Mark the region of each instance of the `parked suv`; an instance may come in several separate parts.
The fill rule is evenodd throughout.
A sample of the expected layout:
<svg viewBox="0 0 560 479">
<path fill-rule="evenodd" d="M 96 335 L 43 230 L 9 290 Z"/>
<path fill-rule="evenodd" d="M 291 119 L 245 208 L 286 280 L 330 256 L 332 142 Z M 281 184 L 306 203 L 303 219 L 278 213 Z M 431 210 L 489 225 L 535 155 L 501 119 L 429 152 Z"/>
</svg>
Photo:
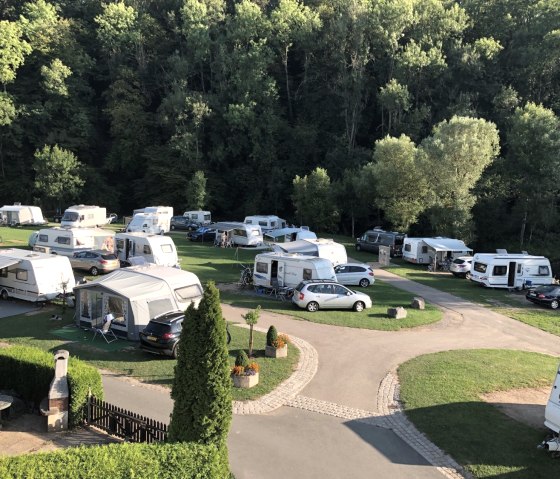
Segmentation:
<svg viewBox="0 0 560 479">
<path fill-rule="evenodd" d="M 340 284 L 334 281 L 324 280 L 305 280 L 296 287 L 291 301 L 301 308 L 305 308 L 312 313 L 320 309 L 352 309 L 359 312 L 372 306 L 372 299 L 366 294 L 351 290 Z"/>
<path fill-rule="evenodd" d="M 170 222 L 170 230 L 182 230 L 193 231 L 199 228 L 199 224 L 195 223 L 188 218 L 183 216 L 172 216 Z"/>
<path fill-rule="evenodd" d="M 355 246 L 357 251 L 361 250 L 374 252 L 375 253 L 379 253 L 379 246 L 390 246 L 390 257 L 398 257 L 402 256 L 402 250 L 405 237 L 406 239 L 406 234 L 395 232 L 391 232 L 385 231 L 379 228 L 374 228 L 374 229 L 366 231 L 361 237 L 356 239 L 356 244 Z"/>
<path fill-rule="evenodd" d="M 455 276 L 459 277 L 463 277 L 470 278 L 470 273 L 473 256 L 462 256 L 454 259 L 450 265 L 449 271 Z"/>
<path fill-rule="evenodd" d="M 346 264 L 340 264 L 334 267 L 337 282 L 344 285 L 357 285 L 364 288 L 375 282 L 374 273 L 372 269 L 368 264 L 360 263 L 350 263 Z"/>
<path fill-rule="evenodd" d="M 184 313 L 180 311 L 173 311 L 165 313 L 150 320 L 147 326 L 140 334 L 140 348 L 148 352 L 170 356 L 176 359 L 178 351 L 178 343 L 182 328 L 182 323 L 184 319 Z"/>
</svg>

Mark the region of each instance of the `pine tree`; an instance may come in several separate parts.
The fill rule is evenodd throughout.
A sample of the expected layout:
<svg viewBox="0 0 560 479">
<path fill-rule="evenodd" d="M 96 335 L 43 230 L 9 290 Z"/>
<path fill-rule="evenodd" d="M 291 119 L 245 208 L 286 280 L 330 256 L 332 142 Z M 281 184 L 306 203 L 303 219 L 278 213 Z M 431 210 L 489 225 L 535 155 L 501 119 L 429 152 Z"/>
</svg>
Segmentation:
<svg viewBox="0 0 560 479">
<path fill-rule="evenodd" d="M 170 424 L 169 435 L 170 441 L 191 441 L 203 444 L 214 444 L 227 454 L 226 443 L 232 417 L 231 396 L 231 385 L 226 338 L 226 326 L 222 315 L 218 291 L 213 282 L 208 282 L 205 287 L 205 291 L 198 310 L 191 305 L 186 312 L 179 344 L 179 352 L 171 394 L 174 401 L 174 406 Z"/>
</svg>

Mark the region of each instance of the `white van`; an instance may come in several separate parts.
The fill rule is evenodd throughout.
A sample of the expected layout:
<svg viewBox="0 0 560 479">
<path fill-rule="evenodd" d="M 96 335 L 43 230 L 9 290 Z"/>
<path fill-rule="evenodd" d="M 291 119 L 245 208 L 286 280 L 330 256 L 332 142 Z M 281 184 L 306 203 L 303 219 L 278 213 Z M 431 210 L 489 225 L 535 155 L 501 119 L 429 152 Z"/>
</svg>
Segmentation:
<svg viewBox="0 0 560 479">
<path fill-rule="evenodd" d="M 192 222 L 201 225 L 206 225 L 211 224 L 211 211 L 206 211 L 199 210 L 197 211 L 185 211 L 182 215 L 187 218 Z"/>
<path fill-rule="evenodd" d="M 40 225 L 48 223 L 44 218 L 40 207 L 23 205 L 17 203 L 13 205 L 4 205 L 0 210 L 0 224 L 5 224 L 13 226 L 22 225 Z"/>
<path fill-rule="evenodd" d="M 49 301 L 66 292 L 72 292 L 75 285 L 75 280 L 69 258 L 62 256 L 54 256 L 50 254 L 12 248 L 0 250 L 0 298 L 5 300 L 11 297 L 28 301 L 37 302 Z"/>
<path fill-rule="evenodd" d="M 45 228 L 32 233 L 29 238 L 29 245 L 35 251 L 47 253 L 60 254 L 66 256 L 71 257 L 77 252 L 91 250 L 102 250 L 113 252 L 115 235 L 113 231 L 96 228 L 66 228 L 57 227 L 53 228 Z"/>
<path fill-rule="evenodd" d="M 259 225 L 262 231 L 265 232 L 278 229 L 286 228 L 286 221 L 274 215 L 256 215 L 252 216 L 246 216 L 244 220 L 244 224 Z"/>
<path fill-rule="evenodd" d="M 70 207 L 65 210 L 60 223 L 62 227 L 79 228 L 98 227 L 107 223 L 107 217 L 106 208 L 96 206 L 92 206 L 80 204 L 81 205 L 75 205 Z"/>
<path fill-rule="evenodd" d="M 144 208 L 143 212 L 135 214 L 126 228 L 126 232 L 139 232 L 157 234 L 163 234 L 170 231 L 170 224 L 173 213 L 173 208 L 164 206 L 153 206 Z"/>
<path fill-rule="evenodd" d="M 263 234 L 260 226 L 247 224 L 239 222 L 219 222 L 212 225 L 211 227 L 217 231 L 216 238 L 220 238 L 222 232 L 225 232 L 227 237 L 227 241 L 237 246 L 257 246 L 263 244 Z"/>
<path fill-rule="evenodd" d="M 116 246 L 114 251 L 121 263 L 134 263 L 133 258 L 143 257 L 146 262 L 163 266 L 180 268 L 178 255 L 176 247 L 171 237 L 138 232 L 116 233 L 115 242 Z"/>
<path fill-rule="evenodd" d="M 403 259 L 411 263 L 420 264 L 428 264 L 436 260 L 440 262 L 446 259 L 453 259 L 462 256 L 469 256 L 473 251 L 463 241 L 456 239 L 441 237 L 422 238 L 406 237 L 403 243 L 402 253 Z"/>
<path fill-rule="evenodd" d="M 256 255 L 254 263 L 253 282 L 256 286 L 273 287 L 288 287 L 295 288 L 302 280 L 319 279 L 337 280 L 332 263 L 326 259 L 310 256 L 273 252 L 269 252 Z"/>
<path fill-rule="evenodd" d="M 470 279 L 487 287 L 517 289 L 522 289 L 542 285 L 553 284 L 553 279 L 550 262 L 546 257 L 540 256 L 534 256 L 526 254 L 500 254 L 478 253 L 473 256 L 470 273 Z"/>
</svg>

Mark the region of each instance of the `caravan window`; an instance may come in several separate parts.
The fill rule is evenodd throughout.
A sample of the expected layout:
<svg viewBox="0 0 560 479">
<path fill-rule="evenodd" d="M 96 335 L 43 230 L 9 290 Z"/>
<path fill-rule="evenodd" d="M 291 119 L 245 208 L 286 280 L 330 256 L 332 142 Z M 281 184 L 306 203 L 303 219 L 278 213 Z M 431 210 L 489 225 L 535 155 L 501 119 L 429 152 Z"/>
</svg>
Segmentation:
<svg viewBox="0 0 560 479">
<path fill-rule="evenodd" d="M 262 227 L 267 227 L 268 225 L 267 221 L 259 221 L 258 224 Z"/>
<path fill-rule="evenodd" d="M 69 237 L 62 237 L 60 236 L 56 238 L 55 242 L 61 244 L 65 245 L 69 245 L 71 244 L 70 239 Z"/>
<path fill-rule="evenodd" d="M 28 271 L 23 269 L 17 268 L 16 271 L 16 278 L 17 280 L 26 281 L 28 280 Z"/>
<path fill-rule="evenodd" d="M 164 244 L 160 246 L 162 247 L 161 248 L 162 252 L 167 253 L 171 253 L 173 252 L 173 248 L 171 244 Z"/>
<path fill-rule="evenodd" d="M 256 267 L 256 271 L 259 273 L 268 274 L 268 264 L 264 262 L 257 262 Z"/>
<path fill-rule="evenodd" d="M 260 234 L 259 230 L 257 229 L 255 229 L 251 231 L 251 235 L 254 236 L 259 236 Z"/>
<path fill-rule="evenodd" d="M 422 246 L 421 250 L 422 254 L 427 254 L 428 252 L 428 247 L 426 246 Z"/>
<path fill-rule="evenodd" d="M 151 249 L 149 245 L 144 245 L 143 248 L 143 253 L 144 255 L 148 255 L 151 254 Z"/>
<path fill-rule="evenodd" d="M 211 215 L 209 214 L 205 214 L 204 217 L 204 221 L 210 221 L 211 219 Z"/>
<path fill-rule="evenodd" d="M 538 271 L 538 275 L 541 276 L 549 276 L 549 270 L 548 266 L 539 266 Z"/>
<path fill-rule="evenodd" d="M 38 242 L 43 242 L 47 243 L 48 241 L 48 235 L 46 234 L 39 234 L 38 238 Z"/>
<path fill-rule="evenodd" d="M 194 300 L 202 296 L 202 292 L 198 284 L 194 284 L 180 288 L 174 290 L 176 294 L 180 299 L 183 302 L 190 300 Z"/>
<path fill-rule="evenodd" d="M 507 273 L 507 266 L 505 265 L 498 265 L 493 267 L 493 275 L 496 276 L 505 276 Z"/>
<path fill-rule="evenodd" d="M 411 250 L 411 244 L 409 243 L 405 245 L 404 248 L 405 251 L 410 252 Z"/>
<path fill-rule="evenodd" d="M 242 229 L 234 229 L 233 231 L 233 235 L 243 237 L 247 237 L 247 233 L 246 230 Z"/>
<path fill-rule="evenodd" d="M 473 267 L 474 271 L 481 273 L 485 273 L 487 269 L 487 265 L 483 263 L 475 262 Z"/>
<path fill-rule="evenodd" d="M 8 274 L 8 269 L 7 267 L 5 268 L 0 269 L 0 277 L 7 278 Z"/>
<path fill-rule="evenodd" d="M 313 270 L 304 268 L 303 271 L 303 280 L 311 280 L 312 278 L 312 271 Z"/>
</svg>

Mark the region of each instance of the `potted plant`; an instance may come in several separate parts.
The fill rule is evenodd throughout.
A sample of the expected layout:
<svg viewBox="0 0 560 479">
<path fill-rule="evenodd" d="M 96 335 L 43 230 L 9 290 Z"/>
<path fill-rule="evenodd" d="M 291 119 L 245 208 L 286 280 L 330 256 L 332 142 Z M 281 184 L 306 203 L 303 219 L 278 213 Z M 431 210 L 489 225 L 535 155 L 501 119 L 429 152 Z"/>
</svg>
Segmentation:
<svg viewBox="0 0 560 479">
<path fill-rule="evenodd" d="M 259 380 L 259 365 L 255 362 L 250 362 L 247 355 L 244 350 L 241 350 L 236 357 L 235 365 L 231 371 L 231 375 L 234 387 L 245 388 L 250 388 L 258 384 Z"/>
<path fill-rule="evenodd" d="M 265 349 L 265 356 L 273 358 L 280 358 L 287 357 L 289 339 L 287 335 L 283 334 L 278 334 L 276 329 L 273 325 L 269 327 L 267 334 L 267 343 Z"/>
</svg>

